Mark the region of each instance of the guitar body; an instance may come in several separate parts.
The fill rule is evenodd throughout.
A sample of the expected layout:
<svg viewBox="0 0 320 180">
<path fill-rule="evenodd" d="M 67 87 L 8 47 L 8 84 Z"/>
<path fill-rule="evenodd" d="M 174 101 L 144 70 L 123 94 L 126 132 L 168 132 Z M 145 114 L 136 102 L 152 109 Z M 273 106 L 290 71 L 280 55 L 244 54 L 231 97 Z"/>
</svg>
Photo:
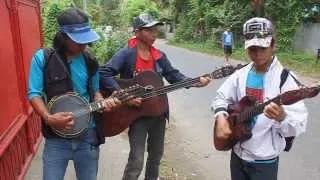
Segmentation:
<svg viewBox="0 0 320 180">
<path fill-rule="evenodd" d="M 166 95 L 159 95 L 161 96 L 156 96 L 150 99 L 143 100 L 140 107 L 130 107 L 125 104 L 115 109 L 110 112 L 104 112 L 102 116 L 101 122 L 103 129 L 105 137 L 115 136 L 125 130 L 131 124 L 137 119 L 141 117 L 158 117 L 162 115 L 168 111 L 168 100 Z M 150 93 L 156 88 L 163 86 L 163 81 L 159 75 L 152 71 L 143 71 L 132 79 L 128 80 L 121 79 L 117 81 L 122 89 L 129 87 L 133 85 L 138 84 L 142 86 L 146 86 L 150 87 Z"/>
<path fill-rule="evenodd" d="M 230 150 L 236 143 L 240 141 L 242 142 L 247 140 L 251 138 L 252 136 L 251 128 L 247 119 L 243 119 L 246 117 L 241 117 L 240 114 L 241 113 L 248 108 L 252 107 L 257 103 L 257 99 L 255 97 L 251 96 L 246 96 L 241 99 L 239 103 L 235 104 L 232 104 L 228 106 L 228 110 L 229 116 L 227 120 L 228 120 L 232 133 L 231 137 L 228 139 L 219 139 L 217 138 L 215 132 L 214 135 L 214 142 L 216 149 L 221 150 Z"/>
</svg>

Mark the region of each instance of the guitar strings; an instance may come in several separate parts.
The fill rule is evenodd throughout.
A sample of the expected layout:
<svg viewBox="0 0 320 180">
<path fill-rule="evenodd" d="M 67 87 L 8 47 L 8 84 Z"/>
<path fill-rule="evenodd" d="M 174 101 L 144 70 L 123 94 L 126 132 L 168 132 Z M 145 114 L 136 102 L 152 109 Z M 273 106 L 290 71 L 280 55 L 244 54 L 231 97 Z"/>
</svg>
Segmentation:
<svg viewBox="0 0 320 180">
<path fill-rule="evenodd" d="M 194 84 L 199 83 L 199 78 L 201 77 L 196 77 L 198 78 L 188 79 L 184 81 L 178 82 L 177 83 L 166 86 L 161 87 L 154 90 L 150 92 L 141 91 L 139 88 L 136 92 L 132 93 L 133 95 L 131 96 L 136 97 L 140 97 L 143 99 L 148 99 L 156 96 L 161 95 L 176 89 L 179 88 L 187 87 Z M 130 99 L 132 98 L 128 98 L 128 100 Z"/>
<path fill-rule="evenodd" d="M 147 99 L 151 98 L 155 96 L 161 95 L 176 89 L 187 87 L 194 84 L 199 83 L 199 79 L 200 77 L 197 78 L 191 79 L 190 79 L 170 85 L 161 87 L 150 92 L 144 93 L 146 94 L 141 95 L 143 99 Z"/>
<path fill-rule="evenodd" d="M 166 86 L 161 87 L 157 89 L 154 90 L 156 91 L 152 91 L 148 93 L 141 95 L 143 99 L 147 99 L 151 98 L 155 96 L 161 95 L 176 89 L 179 88 L 187 87 L 189 86 L 200 82 L 200 76 L 192 79 L 188 79 L 184 81 L 177 82 L 177 83 Z M 213 79 L 219 78 L 219 76 L 217 77 L 215 76 L 218 76 L 213 73 L 204 75 L 205 76 L 209 76 Z"/>
</svg>

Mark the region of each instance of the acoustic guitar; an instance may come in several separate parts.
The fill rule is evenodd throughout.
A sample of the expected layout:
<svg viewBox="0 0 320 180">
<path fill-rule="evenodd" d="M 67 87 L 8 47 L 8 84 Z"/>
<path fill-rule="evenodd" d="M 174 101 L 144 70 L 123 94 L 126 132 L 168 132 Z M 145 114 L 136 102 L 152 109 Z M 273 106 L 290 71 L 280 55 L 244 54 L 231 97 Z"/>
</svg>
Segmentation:
<svg viewBox="0 0 320 180">
<path fill-rule="evenodd" d="M 239 69 L 244 66 L 240 65 L 235 66 L 229 65 L 217 69 L 213 72 L 209 74 L 205 74 L 201 76 L 196 78 L 183 80 L 179 82 L 165 86 L 164 85 L 161 77 L 156 73 L 152 71 L 144 71 L 139 74 L 132 79 L 126 80 L 123 79 L 117 80 L 121 88 L 125 88 L 129 87 L 134 84 L 139 87 L 135 89 L 135 91 L 127 94 L 131 99 L 136 97 L 140 97 L 142 99 L 142 103 L 140 107 L 130 107 L 127 105 L 123 105 L 117 108 L 110 112 L 103 112 L 101 124 L 103 125 L 104 135 L 107 137 L 114 136 L 120 133 L 130 126 L 134 121 L 140 117 L 158 117 L 164 115 L 168 110 L 168 100 L 166 94 L 173 91 L 183 88 L 187 88 L 191 86 L 200 82 L 200 77 L 208 77 L 212 79 L 217 79 L 225 77 L 232 74 L 235 70 Z M 128 98 L 125 100 L 128 101 Z"/>
<path fill-rule="evenodd" d="M 320 85 L 318 84 L 313 86 L 307 87 L 302 87 L 299 89 L 285 92 L 263 103 L 259 103 L 255 97 L 251 96 L 246 96 L 241 99 L 239 103 L 229 105 L 228 108 L 229 117 L 227 119 L 229 123 L 231 128 L 232 134 L 230 138 L 226 140 L 222 139 L 218 139 L 216 136 L 216 132 L 214 132 L 214 144 L 216 149 L 224 151 L 230 150 L 236 143 L 240 142 L 244 142 L 252 137 L 252 128 L 250 125 L 250 119 L 262 113 L 266 105 L 267 105 L 273 102 L 279 105 L 290 105 L 295 103 L 303 99 L 315 97 L 319 93 L 320 89 Z"/>
</svg>

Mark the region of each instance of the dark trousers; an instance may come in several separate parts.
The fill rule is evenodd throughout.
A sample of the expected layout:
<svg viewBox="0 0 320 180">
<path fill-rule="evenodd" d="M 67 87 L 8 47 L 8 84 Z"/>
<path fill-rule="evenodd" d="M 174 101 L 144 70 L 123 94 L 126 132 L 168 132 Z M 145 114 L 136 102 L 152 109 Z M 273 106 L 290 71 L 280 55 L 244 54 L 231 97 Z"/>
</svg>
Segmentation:
<svg viewBox="0 0 320 180">
<path fill-rule="evenodd" d="M 146 164 L 145 175 L 145 180 L 156 180 L 159 175 L 159 169 L 160 161 L 163 155 L 164 147 L 164 141 L 166 120 L 157 118 L 141 118 L 136 121 L 131 125 L 128 133 L 130 146 L 130 151 L 127 165 L 126 166 L 123 177 L 123 180 L 137 180 L 143 168 L 145 147 L 146 141 L 147 139 L 147 149 L 148 155 Z"/>
<path fill-rule="evenodd" d="M 256 162 L 248 162 L 241 159 L 233 152 L 232 151 L 231 158 L 230 166 L 231 170 L 231 179 L 234 180 L 277 180 L 279 158 L 276 158 L 275 161 L 267 162 L 258 161 Z"/>
</svg>

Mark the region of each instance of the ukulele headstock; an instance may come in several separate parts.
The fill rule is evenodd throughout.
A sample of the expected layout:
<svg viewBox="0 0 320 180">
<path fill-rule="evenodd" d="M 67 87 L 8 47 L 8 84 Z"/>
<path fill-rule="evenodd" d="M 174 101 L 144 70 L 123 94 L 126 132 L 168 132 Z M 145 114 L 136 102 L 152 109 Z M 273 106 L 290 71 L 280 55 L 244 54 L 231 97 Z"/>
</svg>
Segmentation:
<svg viewBox="0 0 320 180">
<path fill-rule="evenodd" d="M 216 70 L 209 75 L 210 77 L 210 78 L 214 79 L 218 79 L 226 77 L 232 74 L 237 70 L 243 67 L 245 65 L 239 64 L 235 66 L 228 64 L 230 65 L 226 65 L 221 67 L 217 67 Z"/>
</svg>

